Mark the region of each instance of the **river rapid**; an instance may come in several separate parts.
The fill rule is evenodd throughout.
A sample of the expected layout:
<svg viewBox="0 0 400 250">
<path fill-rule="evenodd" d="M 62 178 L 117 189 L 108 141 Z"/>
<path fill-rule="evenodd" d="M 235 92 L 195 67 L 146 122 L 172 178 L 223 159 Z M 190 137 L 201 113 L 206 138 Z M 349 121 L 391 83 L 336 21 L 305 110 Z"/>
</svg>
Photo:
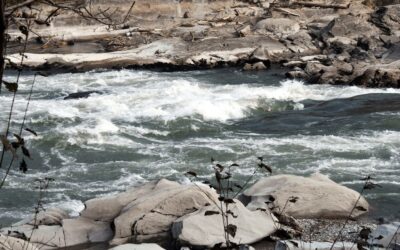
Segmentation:
<svg viewBox="0 0 400 250">
<path fill-rule="evenodd" d="M 223 163 L 237 162 L 241 165 L 234 174 L 236 179 L 245 180 L 252 172 L 258 156 L 263 156 L 266 162 L 273 167 L 274 174 L 287 174 L 307 175 L 318 172 L 328 175 L 333 180 L 356 190 L 360 190 L 363 184 L 360 178 L 370 174 L 383 187 L 366 192 L 366 197 L 371 205 L 371 218 L 385 217 L 391 219 L 400 219 L 400 89 L 369 89 L 351 86 L 309 85 L 300 81 L 283 79 L 277 70 L 254 73 L 248 73 L 233 69 L 179 72 L 161 72 L 126 70 L 53 75 L 49 77 L 37 77 L 28 114 L 26 126 L 36 130 L 38 137 L 24 131 L 24 135 L 33 160 L 27 160 L 29 170 L 25 175 L 18 170 L 18 163 L 11 171 L 4 188 L 0 190 L 0 224 L 4 226 L 22 219 L 32 212 L 38 196 L 34 179 L 49 177 L 54 178 L 43 199 L 44 207 L 60 206 L 76 216 L 83 207 L 84 200 L 119 191 L 157 178 L 167 178 L 185 183 L 190 180 L 183 174 L 189 170 L 197 172 L 200 177 L 207 178 L 213 176 L 210 161 L 211 156 Z M 22 78 L 17 96 L 11 131 L 17 133 L 24 114 L 27 97 L 33 76 L 26 73 Z M 0 96 L 1 108 L 1 130 L 4 131 L 12 96 L 3 92 Z M 100 91 L 88 98 L 64 100 L 65 95 L 80 91 Z M 13 81 L 16 75 L 8 73 L 7 80 Z M 260 172 L 257 177 L 265 175 Z M 2 167 L 1 176 L 5 173 Z"/>
</svg>

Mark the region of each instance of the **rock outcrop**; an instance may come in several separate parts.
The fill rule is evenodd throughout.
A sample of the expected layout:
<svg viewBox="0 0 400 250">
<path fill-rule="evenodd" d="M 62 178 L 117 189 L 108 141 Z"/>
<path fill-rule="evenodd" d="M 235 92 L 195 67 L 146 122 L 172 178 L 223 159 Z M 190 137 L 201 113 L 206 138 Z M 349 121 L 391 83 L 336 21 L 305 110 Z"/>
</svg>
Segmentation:
<svg viewBox="0 0 400 250">
<path fill-rule="evenodd" d="M 27 238 L 33 250 L 38 246 L 43 246 L 47 249 L 51 249 L 76 246 L 87 244 L 111 241 L 111 245 L 120 245 L 128 242 L 143 243 L 158 243 L 166 245 L 170 244 L 171 226 L 174 221 L 181 217 L 218 201 L 218 197 L 215 190 L 203 185 L 184 185 L 163 179 L 159 181 L 150 182 L 140 187 L 130 189 L 125 192 L 116 195 L 93 199 L 85 202 L 85 208 L 79 217 L 71 218 L 63 211 L 59 209 L 50 209 L 37 215 L 35 219 L 30 218 L 14 225 L 0 230 L 0 236 L 9 237 L 6 250 L 10 244 L 28 245 Z"/>
<path fill-rule="evenodd" d="M 211 248 L 220 243 L 225 246 L 224 228 L 220 210 L 218 206 L 213 204 L 213 205 L 205 207 L 195 212 L 182 217 L 174 222 L 172 228 L 172 236 L 183 245 L 200 246 Z M 273 233 L 277 228 L 278 223 L 272 214 L 267 211 L 260 211 L 262 210 L 252 211 L 248 210 L 240 201 L 235 200 L 235 203 L 228 206 L 229 210 L 228 219 L 229 223 L 237 228 L 234 237 L 230 237 L 230 242 L 238 244 L 250 244 L 258 241 Z M 206 214 L 211 211 L 210 215 Z"/>
<path fill-rule="evenodd" d="M 274 206 L 280 211 L 284 210 L 285 213 L 296 218 L 303 218 L 320 219 L 324 218 L 335 219 L 343 219 L 347 218 L 355 205 L 362 207 L 364 209 L 357 209 L 353 212 L 352 217 L 357 217 L 368 211 L 369 206 L 367 202 L 362 196 L 357 203 L 360 194 L 357 192 L 334 182 L 326 176 L 319 174 L 315 174 L 309 177 L 304 177 L 288 175 L 279 175 L 262 178 L 252 186 L 244 191 L 244 196 L 249 197 L 251 200 L 247 207 L 253 210 L 265 207 L 265 202 L 270 202 L 271 196 L 274 198 Z M 295 202 L 290 202 L 291 198 L 296 198 Z"/>
<path fill-rule="evenodd" d="M 118 216 L 114 219 L 115 231 L 114 240 L 110 243 L 119 245 L 122 242 L 132 241 L 137 243 L 148 242 L 164 244 L 170 242 L 170 229 L 173 222 L 180 217 L 198 210 L 206 206 L 214 203 L 218 201 L 216 192 L 207 186 L 185 185 L 179 185 L 178 183 L 165 180 L 160 180 L 154 187 L 152 191 L 132 201 L 123 208 Z"/>
<path fill-rule="evenodd" d="M 196 3 L 185 2 L 185 11 L 176 16 L 176 12 L 171 16 L 166 5 L 158 2 L 152 7 L 164 13 L 156 17 L 150 15 L 146 8 L 140 7 L 134 10 L 138 19 L 131 20 L 129 24 L 111 31 L 103 27 L 80 26 L 38 30 L 43 41 L 50 40 L 42 46 L 28 44 L 28 52 L 24 61 L 24 67 L 37 70 L 85 71 L 100 68 L 112 69 L 121 68 L 159 68 L 167 70 L 175 70 L 238 66 L 247 69 L 252 69 L 249 65 L 257 63 L 278 63 L 288 68 L 287 77 L 302 78 L 311 83 L 326 84 L 353 84 L 369 87 L 399 87 L 397 76 L 399 68 L 391 63 L 400 61 L 399 53 L 393 53 L 400 45 L 400 5 L 398 1 L 340 0 L 281 1 L 267 0 L 250 0 L 235 3 L 227 1 L 212 1 L 202 7 L 202 13 L 198 13 Z M 322 55 L 328 58 L 321 60 L 317 58 L 309 62 L 319 67 L 319 71 L 309 70 L 308 62 L 297 66 L 291 62 L 298 62 L 303 56 Z M 16 67 L 21 60 L 21 55 L 12 48 L 7 61 L 8 67 Z M 18 43 L 19 30 L 9 31 L 13 42 Z"/>
</svg>

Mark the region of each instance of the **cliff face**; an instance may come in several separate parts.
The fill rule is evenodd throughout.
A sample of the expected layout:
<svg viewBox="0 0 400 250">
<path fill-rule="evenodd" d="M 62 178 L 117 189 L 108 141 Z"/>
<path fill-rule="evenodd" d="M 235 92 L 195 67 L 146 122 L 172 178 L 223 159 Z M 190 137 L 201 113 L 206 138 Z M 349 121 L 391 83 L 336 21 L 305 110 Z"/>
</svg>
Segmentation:
<svg viewBox="0 0 400 250">
<path fill-rule="evenodd" d="M 61 68 L 65 70 L 75 71 L 99 68 L 142 67 L 161 67 L 172 69 L 208 68 L 226 66 L 242 66 L 247 63 L 245 69 L 258 70 L 266 68 L 272 63 L 278 63 L 288 68 L 287 77 L 303 78 L 312 83 L 353 84 L 374 87 L 399 87 L 400 66 L 400 4 L 393 4 L 398 1 L 342 0 L 283 1 L 271 0 L 241 1 L 224 0 L 208 1 L 203 0 L 191 1 L 151 1 L 137 0 L 131 16 L 125 24 L 117 27 L 102 27 L 66 13 L 61 13 L 50 27 L 37 29 L 42 39 L 30 42 L 28 51 L 32 52 L 25 61 L 25 67 L 44 69 Z M 109 8 L 118 5 L 117 18 L 121 18 L 132 3 L 127 1 L 97 1 L 91 3 L 91 8 Z M 10 55 L 11 62 L 18 62 L 19 54 Z M 19 35 L 18 31 L 10 31 L 11 36 L 16 40 Z M 18 52 L 15 48 L 10 54 Z"/>
</svg>

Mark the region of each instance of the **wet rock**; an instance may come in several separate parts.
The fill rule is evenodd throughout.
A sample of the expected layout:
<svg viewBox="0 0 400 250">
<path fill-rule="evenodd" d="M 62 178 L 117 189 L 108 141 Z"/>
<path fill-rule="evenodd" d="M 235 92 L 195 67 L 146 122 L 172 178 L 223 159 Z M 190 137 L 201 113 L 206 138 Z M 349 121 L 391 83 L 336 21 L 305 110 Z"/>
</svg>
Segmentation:
<svg viewBox="0 0 400 250">
<path fill-rule="evenodd" d="M 262 62 L 258 62 L 253 64 L 247 63 L 245 64 L 243 68 L 244 71 L 254 71 L 265 70 L 267 69 L 266 65 Z"/>
<path fill-rule="evenodd" d="M 302 70 L 293 70 L 295 71 L 290 71 L 285 74 L 285 76 L 291 79 L 307 79 L 308 77 L 308 75 Z"/>
<path fill-rule="evenodd" d="M 158 243 L 162 245 L 169 242 L 171 224 L 178 218 L 213 203 L 218 201 L 216 191 L 206 186 L 202 186 L 201 189 L 197 186 L 193 185 L 181 185 L 175 182 L 164 180 L 160 180 L 150 192 L 137 198 L 124 207 L 114 221 L 115 229 L 115 235 L 112 244 L 120 244 L 129 241 L 137 243 Z"/>
<path fill-rule="evenodd" d="M 285 210 L 287 214 L 296 218 L 326 218 L 335 219 L 348 217 L 349 213 L 355 204 L 359 196 L 359 193 L 346 187 L 340 185 L 334 182 L 324 175 L 319 174 L 315 174 L 309 177 L 304 177 L 289 175 L 279 175 L 263 178 L 258 181 L 251 187 L 244 191 L 244 195 L 251 198 L 251 201 L 247 207 L 254 210 L 266 203 L 263 203 L 269 201 L 271 195 L 275 198 L 274 205 L 282 209 L 291 197 L 298 197 L 297 202 L 287 204 Z M 367 210 L 369 205 L 362 196 L 358 204 Z M 353 213 L 352 217 L 357 217 L 366 212 L 358 210 Z"/>
<path fill-rule="evenodd" d="M 203 208 L 197 211 L 182 217 L 175 221 L 172 226 L 172 232 L 173 238 L 178 240 L 181 244 L 188 244 L 194 246 L 212 247 L 219 243 L 225 242 L 222 218 L 220 214 L 216 214 L 205 216 L 206 211 L 219 211 L 217 205 L 213 205 Z M 229 223 L 237 227 L 236 233 L 234 237 L 230 237 L 231 242 L 238 244 L 250 244 L 256 242 L 273 233 L 276 229 L 275 221 L 272 218 L 274 217 L 267 211 L 263 211 L 259 210 L 253 211 L 248 210 L 240 201 L 235 200 L 235 203 L 229 205 L 229 210 L 232 211 L 233 215 L 229 214 Z"/>
<path fill-rule="evenodd" d="M 150 243 L 148 244 L 125 244 L 115 247 L 108 249 L 111 250 L 163 250 L 165 249 L 156 244 L 152 244 Z"/>
<path fill-rule="evenodd" d="M 64 100 L 76 99 L 87 98 L 91 95 L 94 94 L 102 94 L 102 92 L 98 91 L 86 91 L 82 92 L 72 93 L 65 97 Z"/>
</svg>

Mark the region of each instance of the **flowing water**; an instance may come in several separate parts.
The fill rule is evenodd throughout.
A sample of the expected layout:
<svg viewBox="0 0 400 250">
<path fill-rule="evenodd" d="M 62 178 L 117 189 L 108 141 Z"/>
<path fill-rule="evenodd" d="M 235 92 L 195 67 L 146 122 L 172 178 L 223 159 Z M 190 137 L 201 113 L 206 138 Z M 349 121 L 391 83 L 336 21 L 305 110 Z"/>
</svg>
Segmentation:
<svg viewBox="0 0 400 250">
<path fill-rule="evenodd" d="M 243 180 L 251 173 L 256 163 L 256 156 L 264 156 L 266 162 L 272 166 L 275 174 L 286 173 L 304 175 L 319 172 L 329 175 L 332 179 L 358 191 L 362 186 L 361 176 L 372 175 L 382 187 L 368 192 L 366 196 L 372 206 L 371 217 L 400 218 L 400 90 L 390 89 L 368 89 L 351 86 L 308 85 L 299 81 L 282 79 L 276 72 L 245 73 L 234 69 L 214 70 L 166 73 L 130 70 L 53 75 L 47 78 L 37 77 L 26 125 L 38 132 L 38 137 L 24 132 L 33 159 L 27 161 L 29 170 L 26 174 L 19 172 L 17 165 L 13 168 L 4 188 L 0 192 L 0 224 L 5 225 L 19 220 L 32 211 L 38 196 L 34 181 L 38 178 L 50 177 L 55 178 L 44 198 L 44 207 L 59 206 L 76 215 L 83 207 L 82 200 L 123 190 L 127 187 L 160 178 L 168 178 L 182 182 L 190 181 L 182 174 L 189 170 L 194 170 L 202 177 L 211 177 L 210 156 L 222 162 L 236 162 L 241 165 L 234 177 Z M 11 131 L 17 131 L 22 120 L 32 75 L 24 75 L 18 93 Z M 0 94 L 2 131 L 7 118 L 11 95 Z M 93 90 L 101 92 L 86 99 L 63 100 L 69 93 Z M 8 74 L 8 80 L 15 79 L 14 75 Z"/>
</svg>

